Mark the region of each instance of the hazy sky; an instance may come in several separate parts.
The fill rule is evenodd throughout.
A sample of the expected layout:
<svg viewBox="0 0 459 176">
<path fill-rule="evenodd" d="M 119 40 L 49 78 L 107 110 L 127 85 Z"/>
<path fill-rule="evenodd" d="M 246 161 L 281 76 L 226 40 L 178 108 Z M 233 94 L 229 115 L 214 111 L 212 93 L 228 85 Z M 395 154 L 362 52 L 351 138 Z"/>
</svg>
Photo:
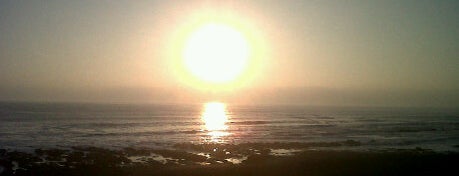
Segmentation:
<svg viewBox="0 0 459 176">
<path fill-rule="evenodd" d="M 194 102 L 216 100 L 240 103 L 281 103 L 319 105 L 417 106 L 459 106 L 459 1 L 386 0 L 382 1 L 363 0 L 359 1 L 235 1 L 228 2 L 202 1 L 72 1 L 59 0 L 33 1 L 1 0 L 0 5 L 0 100 L 29 101 L 147 102 Z M 266 57 L 261 59 L 259 75 L 242 87 L 229 91 L 200 91 L 180 82 L 168 57 L 174 33 L 194 15 L 207 11 L 217 15 L 233 15 L 251 24 L 266 46 Z"/>
</svg>

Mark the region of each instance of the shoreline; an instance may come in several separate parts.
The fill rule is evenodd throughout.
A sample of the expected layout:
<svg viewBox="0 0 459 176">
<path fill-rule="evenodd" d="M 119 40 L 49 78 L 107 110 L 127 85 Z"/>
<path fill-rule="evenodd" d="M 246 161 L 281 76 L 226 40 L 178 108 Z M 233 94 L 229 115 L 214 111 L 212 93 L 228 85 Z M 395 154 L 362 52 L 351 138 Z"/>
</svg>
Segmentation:
<svg viewBox="0 0 459 176">
<path fill-rule="evenodd" d="M 419 148 L 409 149 L 394 149 L 359 151 L 351 150 L 335 150 L 327 147 L 339 145 L 359 145 L 353 141 L 344 141 L 340 143 L 328 143 L 314 144 L 324 146 L 323 149 L 311 149 L 312 144 L 298 143 L 247 143 L 235 145 L 231 144 L 195 144 L 185 143 L 177 144 L 171 149 L 125 148 L 119 150 L 91 147 L 80 147 L 76 146 L 69 149 L 37 149 L 32 153 L 0 149 L 0 175 L 137 175 L 141 176 L 146 175 L 434 175 L 450 173 L 455 170 L 455 163 L 459 163 L 459 152 L 437 152 L 432 150 Z"/>
</svg>

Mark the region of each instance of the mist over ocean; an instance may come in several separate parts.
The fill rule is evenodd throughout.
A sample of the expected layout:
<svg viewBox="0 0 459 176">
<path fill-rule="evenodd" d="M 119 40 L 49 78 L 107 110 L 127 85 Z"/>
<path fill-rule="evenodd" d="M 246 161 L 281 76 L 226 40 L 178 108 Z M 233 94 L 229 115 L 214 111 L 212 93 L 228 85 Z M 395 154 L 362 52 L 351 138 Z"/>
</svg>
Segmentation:
<svg viewBox="0 0 459 176">
<path fill-rule="evenodd" d="M 39 148 L 69 148 L 75 146 L 89 146 L 113 149 L 118 149 L 127 147 L 140 148 L 162 148 L 169 149 L 173 145 L 183 143 L 204 144 L 217 143 L 221 144 L 262 143 L 287 143 L 298 142 L 302 143 L 350 141 L 359 145 L 343 146 L 337 146 L 332 149 L 369 150 L 395 148 L 415 148 L 432 149 L 436 151 L 458 151 L 459 137 L 459 114 L 457 110 L 451 109 L 412 108 L 312 107 L 288 106 L 238 106 L 226 105 L 224 113 L 227 119 L 222 124 L 226 127 L 221 129 L 208 129 L 202 117 L 204 112 L 204 105 L 168 105 L 93 104 L 49 103 L 13 103 L 1 102 L 0 107 L 0 148 L 27 151 Z"/>
</svg>

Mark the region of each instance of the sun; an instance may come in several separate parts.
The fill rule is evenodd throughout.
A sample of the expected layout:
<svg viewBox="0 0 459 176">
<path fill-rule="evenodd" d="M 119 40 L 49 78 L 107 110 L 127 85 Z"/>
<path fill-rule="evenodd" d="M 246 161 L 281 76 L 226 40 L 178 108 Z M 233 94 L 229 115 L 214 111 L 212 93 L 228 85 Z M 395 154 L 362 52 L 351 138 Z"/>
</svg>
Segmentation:
<svg viewBox="0 0 459 176">
<path fill-rule="evenodd" d="M 227 24 L 213 23 L 208 23 L 199 27 L 190 34 L 185 43 L 182 55 L 184 66 L 192 75 L 204 81 L 215 83 L 224 83 L 229 82 L 237 78 L 246 69 L 250 53 L 250 46 L 248 41 L 241 32 Z"/>
<path fill-rule="evenodd" d="M 200 93 L 217 93 L 221 95 L 241 90 L 245 88 L 254 86 L 266 77 L 265 70 L 267 68 L 271 56 L 267 39 L 262 27 L 256 18 L 251 18 L 229 11 L 224 13 L 206 9 L 192 11 L 185 17 L 178 20 L 180 23 L 170 28 L 169 35 L 163 36 L 168 39 L 164 44 L 163 54 L 159 53 L 164 59 L 168 66 L 164 71 L 171 73 L 171 81 L 177 81 L 178 84 L 186 86 L 189 90 L 196 91 Z"/>
</svg>

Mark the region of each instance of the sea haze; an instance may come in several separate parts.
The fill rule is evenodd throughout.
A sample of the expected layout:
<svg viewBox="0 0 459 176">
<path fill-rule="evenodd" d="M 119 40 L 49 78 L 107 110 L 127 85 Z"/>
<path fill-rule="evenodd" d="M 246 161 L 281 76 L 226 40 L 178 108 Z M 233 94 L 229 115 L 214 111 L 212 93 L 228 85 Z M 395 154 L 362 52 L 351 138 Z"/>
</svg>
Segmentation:
<svg viewBox="0 0 459 176">
<path fill-rule="evenodd" d="M 10 103 L 2 102 L 0 106 L 0 148 L 19 150 L 32 150 L 36 148 L 66 148 L 76 146 L 91 146 L 114 149 L 128 147 L 167 148 L 180 143 L 189 143 L 198 144 L 215 143 L 236 144 L 252 142 L 263 143 L 288 143 L 295 142 L 306 143 L 350 141 L 359 145 L 341 146 L 336 146 L 336 149 L 350 149 L 365 150 L 395 148 L 414 148 L 418 147 L 440 151 L 458 151 L 459 137 L 459 114 L 457 110 L 447 109 L 412 108 L 376 108 L 273 106 L 238 106 L 226 105 L 227 129 L 219 131 L 225 134 L 215 137 L 206 129 L 201 117 L 203 112 L 204 105 L 172 105 L 84 104 L 56 103 Z"/>
</svg>

